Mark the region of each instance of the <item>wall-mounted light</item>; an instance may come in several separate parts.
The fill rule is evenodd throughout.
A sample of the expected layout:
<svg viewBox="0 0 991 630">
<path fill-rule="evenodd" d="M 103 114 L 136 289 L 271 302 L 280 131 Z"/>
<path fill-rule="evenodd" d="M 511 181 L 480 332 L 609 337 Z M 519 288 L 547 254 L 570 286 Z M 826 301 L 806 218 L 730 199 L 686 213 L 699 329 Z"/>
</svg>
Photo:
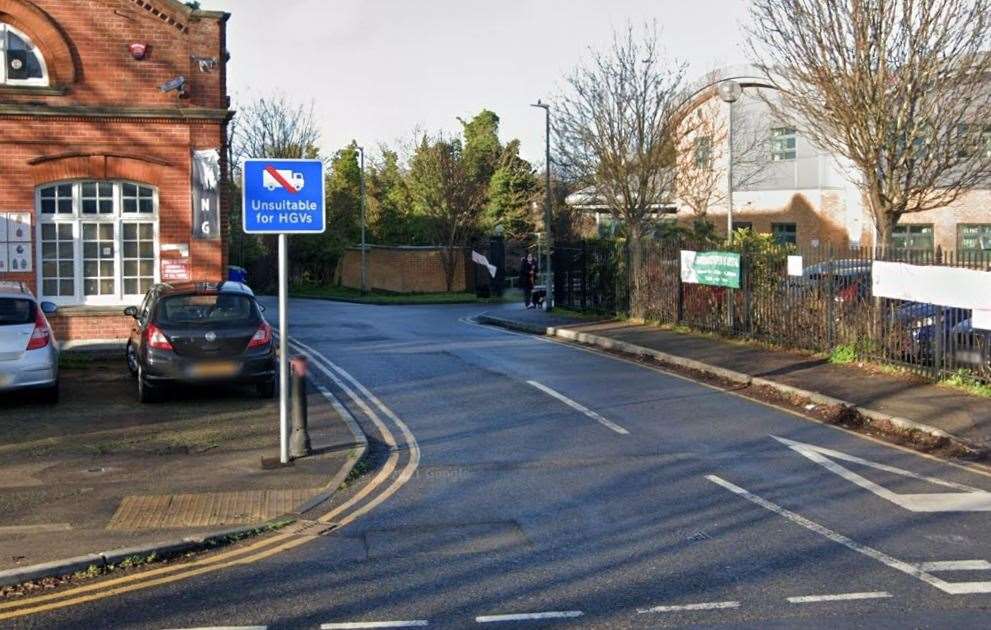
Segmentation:
<svg viewBox="0 0 991 630">
<path fill-rule="evenodd" d="M 129 50 L 132 56 L 136 60 L 143 60 L 147 53 L 148 49 L 148 45 L 146 43 L 136 42 L 129 45 Z"/>
</svg>

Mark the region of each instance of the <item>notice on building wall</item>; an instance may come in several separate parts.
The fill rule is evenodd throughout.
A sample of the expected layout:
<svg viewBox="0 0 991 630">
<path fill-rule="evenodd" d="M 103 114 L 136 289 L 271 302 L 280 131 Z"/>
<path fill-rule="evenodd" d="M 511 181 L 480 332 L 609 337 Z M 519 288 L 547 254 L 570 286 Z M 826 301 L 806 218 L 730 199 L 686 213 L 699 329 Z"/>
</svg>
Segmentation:
<svg viewBox="0 0 991 630">
<path fill-rule="evenodd" d="M 874 261 L 872 275 L 873 296 L 953 307 L 978 310 L 991 310 L 991 272 L 940 266 L 927 266 L 881 261 Z"/>
<path fill-rule="evenodd" d="M 191 260 L 188 258 L 162 258 L 160 265 L 160 275 L 161 281 L 166 283 L 183 282 L 191 281 L 192 277 L 191 270 Z"/>
<path fill-rule="evenodd" d="M 973 329 L 987 330 L 991 330 L 991 309 L 974 309 L 973 312 L 971 324 Z"/>
<path fill-rule="evenodd" d="M 797 256 L 791 255 L 787 257 L 787 274 L 790 276 L 802 276 L 804 271 L 803 258 L 802 256 Z"/>
<path fill-rule="evenodd" d="M 221 180 L 220 157 L 219 151 L 214 149 L 193 151 L 192 162 L 192 181 L 191 185 L 193 214 L 192 219 L 192 237 L 197 240 L 216 240 L 220 238 L 220 184 Z"/>
<path fill-rule="evenodd" d="M 31 212 L 0 212 L 0 273 L 8 272 L 23 273 L 31 272 L 33 268 L 32 260 L 31 225 Z"/>
<path fill-rule="evenodd" d="M 689 250 L 681 250 L 681 278 L 683 282 L 733 288 L 740 288 L 740 254 L 732 252 L 697 252 Z"/>
</svg>

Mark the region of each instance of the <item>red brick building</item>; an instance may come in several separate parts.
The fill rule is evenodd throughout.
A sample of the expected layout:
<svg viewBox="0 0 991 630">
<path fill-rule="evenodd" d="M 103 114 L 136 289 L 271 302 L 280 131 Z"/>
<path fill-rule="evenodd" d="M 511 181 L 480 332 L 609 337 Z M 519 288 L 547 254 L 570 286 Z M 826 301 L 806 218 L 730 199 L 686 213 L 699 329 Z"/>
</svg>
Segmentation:
<svg viewBox="0 0 991 630">
<path fill-rule="evenodd" d="M 122 305 L 137 304 L 148 287 L 157 281 L 223 277 L 226 266 L 226 209 L 221 174 L 225 172 L 227 127 L 230 115 L 226 83 L 226 13 L 195 10 L 176 0 L 0 0 L 0 279 L 25 281 L 41 299 L 53 301 L 62 307 L 52 323 L 60 340 L 119 339 L 128 332 L 129 320 L 121 315 Z"/>
</svg>

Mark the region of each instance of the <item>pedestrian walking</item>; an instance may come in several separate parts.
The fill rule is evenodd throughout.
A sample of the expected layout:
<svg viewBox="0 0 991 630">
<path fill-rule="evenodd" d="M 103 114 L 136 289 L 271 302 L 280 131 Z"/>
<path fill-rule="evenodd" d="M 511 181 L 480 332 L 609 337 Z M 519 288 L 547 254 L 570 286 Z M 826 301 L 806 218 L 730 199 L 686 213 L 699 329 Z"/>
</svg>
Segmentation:
<svg viewBox="0 0 991 630">
<path fill-rule="evenodd" d="M 537 268 L 538 264 L 532 252 L 526 255 L 521 261 L 520 268 L 519 284 L 524 294 L 525 306 L 528 310 L 534 308 L 532 297 L 534 287 L 536 283 L 538 269 Z"/>
</svg>

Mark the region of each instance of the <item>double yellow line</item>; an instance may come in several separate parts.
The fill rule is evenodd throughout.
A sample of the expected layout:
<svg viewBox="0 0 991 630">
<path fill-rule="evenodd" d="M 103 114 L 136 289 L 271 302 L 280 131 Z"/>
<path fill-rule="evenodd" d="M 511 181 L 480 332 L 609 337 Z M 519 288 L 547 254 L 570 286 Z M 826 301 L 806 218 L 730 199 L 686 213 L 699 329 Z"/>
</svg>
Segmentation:
<svg viewBox="0 0 991 630">
<path fill-rule="evenodd" d="M 372 393 L 348 373 L 309 346 L 294 340 L 289 340 L 294 349 L 308 358 L 310 364 L 336 384 L 373 423 L 390 451 L 388 459 L 376 476 L 347 501 L 319 517 L 318 522 L 333 523 L 340 529 L 376 507 L 394 494 L 411 479 L 419 464 L 420 450 L 415 438 L 405 423 Z M 0 621 L 65 608 L 135 591 L 180 581 L 235 566 L 252 564 L 312 541 L 316 536 L 284 531 L 259 541 L 187 563 L 163 566 L 109 580 L 104 580 L 60 591 L 22 599 L 0 602 Z M 394 474 L 400 459 L 400 450 L 394 435 L 382 415 L 401 431 L 409 457 L 401 472 L 386 488 L 379 489 Z"/>
</svg>

